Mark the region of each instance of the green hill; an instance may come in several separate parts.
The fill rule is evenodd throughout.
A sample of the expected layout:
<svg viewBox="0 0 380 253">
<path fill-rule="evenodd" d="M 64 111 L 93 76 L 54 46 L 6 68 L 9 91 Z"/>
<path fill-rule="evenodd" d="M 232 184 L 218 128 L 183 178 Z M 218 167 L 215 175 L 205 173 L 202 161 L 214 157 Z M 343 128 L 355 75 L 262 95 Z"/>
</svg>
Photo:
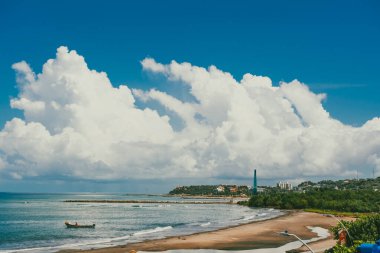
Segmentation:
<svg viewBox="0 0 380 253">
<path fill-rule="evenodd" d="M 179 186 L 169 192 L 170 195 L 187 195 L 192 196 L 190 195 L 209 196 L 248 196 L 250 195 L 250 191 L 248 187 L 248 186 L 226 185 L 193 185 L 189 186 Z"/>
<path fill-rule="evenodd" d="M 346 212 L 380 212 L 380 177 L 373 179 L 345 180 L 332 181 L 330 180 L 324 180 L 316 183 L 309 181 L 304 182 L 300 184 L 292 190 L 280 190 L 277 188 L 269 188 L 264 192 L 251 197 L 247 204 L 253 207 L 268 207 L 284 209 L 303 209 L 307 208 Z"/>
</svg>

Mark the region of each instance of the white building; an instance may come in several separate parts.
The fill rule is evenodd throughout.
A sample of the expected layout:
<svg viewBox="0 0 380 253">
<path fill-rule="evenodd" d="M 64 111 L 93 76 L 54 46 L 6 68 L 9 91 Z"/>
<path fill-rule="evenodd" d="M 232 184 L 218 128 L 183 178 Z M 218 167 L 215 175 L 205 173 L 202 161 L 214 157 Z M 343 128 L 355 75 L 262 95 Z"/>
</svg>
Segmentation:
<svg viewBox="0 0 380 253">
<path fill-rule="evenodd" d="M 281 189 L 288 190 L 292 190 L 293 188 L 292 184 L 288 182 L 283 182 L 281 181 L 277 183 L 277 187 Z"/>
<path fill-rule="evenodd" d="M 218 192 L 224 192 L 225 191 L 225 187 L 221 185 L 216 188 Z"/>
</svg>

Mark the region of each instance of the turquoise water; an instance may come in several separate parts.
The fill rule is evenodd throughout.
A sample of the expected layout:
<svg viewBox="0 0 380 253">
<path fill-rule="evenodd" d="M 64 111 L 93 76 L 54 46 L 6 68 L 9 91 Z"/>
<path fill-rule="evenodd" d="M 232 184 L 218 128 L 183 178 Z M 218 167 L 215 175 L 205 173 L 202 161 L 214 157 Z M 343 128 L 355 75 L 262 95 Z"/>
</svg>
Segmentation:
<svg viewBox="0 0 380 253">
<path fill-rule="evenodd" d="M 140 241 L 147 239 L 153 239 L 176 235 L 183 235 L 197 232 L 215 230 L 220 228 L 249 222 L 255 220 L 278 216 L 281 212 L 271 209 L 253 209 L 236 205 L 218 204 L 136 204 L 114 203 L 68 203 L 63 201 L 69 199 L 117 199 L 187 201 L 195 201 L 191 199 L 183 199 L 159 196 L 114 194 L 26 194 L 0 193 L 0 252 L 52 252 L 67 248 L 79 248 L 83 249 L 117 245 Z M 66 229 L 64 221 L 77 222 L 81 224 L 96 224 L 96 229 Z"/>
</svg>

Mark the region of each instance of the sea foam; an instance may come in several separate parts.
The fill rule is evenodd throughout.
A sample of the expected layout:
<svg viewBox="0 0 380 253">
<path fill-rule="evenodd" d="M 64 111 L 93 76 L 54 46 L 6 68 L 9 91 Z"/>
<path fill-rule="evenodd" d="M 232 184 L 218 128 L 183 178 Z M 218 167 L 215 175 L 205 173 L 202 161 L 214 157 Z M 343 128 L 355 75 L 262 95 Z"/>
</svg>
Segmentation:
<svg viewBox="0 0 380 253">
<path fill-rule="evenodd" d="M 155 233 L 169 230 L 173 229 L 173 227 L 171 226 L 168 226 L 164 227 L 157 227 L 153 229 L 150 229 L 137 232 L 133 233 L 134 236 L 139 236 L 147 234 Z"/>
</svg>

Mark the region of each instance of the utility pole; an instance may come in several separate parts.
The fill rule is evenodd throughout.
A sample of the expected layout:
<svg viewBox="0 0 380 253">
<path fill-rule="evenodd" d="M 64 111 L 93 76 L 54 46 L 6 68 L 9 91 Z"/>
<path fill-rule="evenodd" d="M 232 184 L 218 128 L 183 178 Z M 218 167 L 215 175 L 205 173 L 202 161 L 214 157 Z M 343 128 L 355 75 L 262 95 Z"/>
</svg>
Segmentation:
<svg viewBox="0 0 380 253">
<path fill-rule="evenodd" d="M 291 233 L 287 233 L 289 232 L 286 230 L 282 232 L 280 232 L 281 235 L 288 236 L 292 236 L 294 237 L 304 245 L 308 248 L 311 253 L 315 253 L 311 247 L 310 249 L 310 246 L 308 244 L 295 234 Z"/>
</svg>

